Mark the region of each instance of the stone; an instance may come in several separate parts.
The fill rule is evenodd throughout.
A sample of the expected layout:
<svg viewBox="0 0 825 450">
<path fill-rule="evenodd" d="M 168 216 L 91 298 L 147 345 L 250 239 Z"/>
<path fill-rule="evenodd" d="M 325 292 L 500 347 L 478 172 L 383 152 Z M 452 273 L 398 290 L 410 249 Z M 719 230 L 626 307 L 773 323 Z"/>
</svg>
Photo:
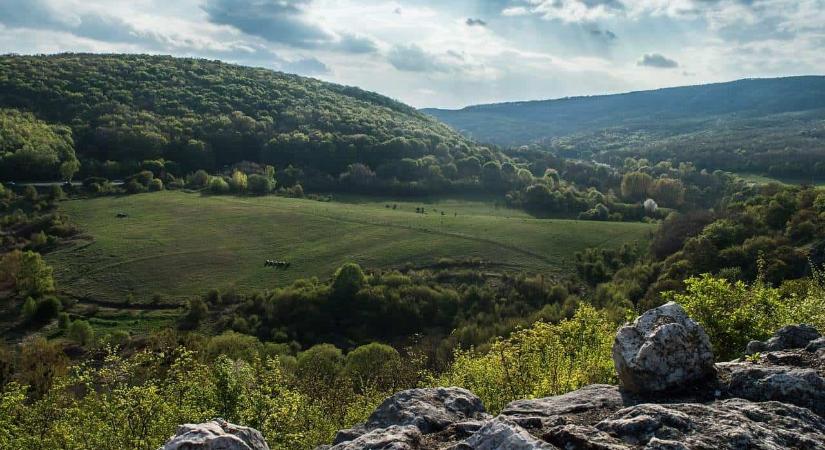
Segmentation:
<svg viewBox="0 0 825 450">
<path fill-rule="evenodd" d="M 415 450 L 419 448 L 422 436 L 420 430 L 416 427 L 411 425 L 403 426 L 394 425 L 386 428 L 376 429 L 368 432 L 352 440 L 340 443 L 329 448 L 329 450 Z"/>
<path fill-rule="evenodd" d="M 714 357 L 708 336 L 700 325 L 690 319 L 680 305 L 672 302 L 646 312 L 632 324 L 622 327 L 615 338 L 613 349 L 613 358 L 622 387 L 628 391 L 641 394 L 656 393 L 671 390 L 679 390 L 707 379 L 714 374 Z"/>
<path fill-rule="evenodd" d="M 747 346 L 746 353 L 751 354 L 765 352 L 771 352 L 794 349 L 806 348 L 811 341 L 821 338 L 821 334 L 814 328 L 808 325 L 802 324 L 785 326 L 775 333 L 771 338 L 764 342 L 756 341 L 751 341 Z"/>
<path fill-rule="evenodd" d="M 805 349 L 806 351 L 810 352 L 815 353 L 819 350 L 825 348 L 825 337 L 821 337 L 816 339 L 809 342 Z"/>
<path fill-rule="evenodd" d="M 723 363 L 718 366 L 723 375 L 727 396 L 737 397 L 754 401 L 780 401 L 808 408 L 820 415 L 825 415 L 825 379 L 815 369 L 786 366 L 767 366 L 744 363 Z"/>
<path fill-rule="evenodd" d="M 269 450 L 268 446 L 260 432 L 252 428 L 234 425 L 221 419 L 199 424 L 186 424 L 179 426 L 174 436 L 159 449 L 161 450 Z"/>
<path fill-rule="evenodd" d="M 554 445 L 542 441 L 533 436 L 514 422 L 502 417 L 499 417 L 489 421 L 469 438 L 453 446 L 450 450 L 558 450 Z"/>
<path fill-rule="evenodd" d="M 742 399 L 730 399 L 708 403 L 639 404 L 618 411 L 608 418 L 593 425 L 569 425 L 553 428 L 544 435 L 544 439 L 560 447 L 575 449 L 600 449 L 604 450 L 635 449 L 681 450 L 688 449 L 742 449 L 771 450 L 789 448 L 812 449 L 825 447 L 825 420 L 807 409 L 777 402 L 767 402 L 757 403 Z"/>
<path fill-rule="evenodd" d="M 535 421 L 539 420 L 546 425 L 557 425 L 571 423 L 581 423 L 590 420 L 594 417 L 601 418 L 624 407 L 630 400 L 626 399 L 617 386 L 605 385 L 590 385 L 575 391 L 558 396 L 536 399 L 514 401 L 508 404 L 502 411 L 502 416 L 514 421 L 527 428 L 535 428 Z"/>
<path fill-rule="evenodd" d="M 342 430 L 337 433 L 333 443 L 336 444 L 354 439 L 370 431 L 389 427 L 395 425 L 411 425 L 416 427 L 424 434 L 434 433 L 443 430 L 452 424 L 469 420 L 476 420 L 489 418 L 480 399 L 469 391 L 461 388 L 451 387 L 447 388 L 428 388 L 412 389 L 399 392 L 384 400 L 369 417 L 366 423 L 347 430 Z"/>
</svg>

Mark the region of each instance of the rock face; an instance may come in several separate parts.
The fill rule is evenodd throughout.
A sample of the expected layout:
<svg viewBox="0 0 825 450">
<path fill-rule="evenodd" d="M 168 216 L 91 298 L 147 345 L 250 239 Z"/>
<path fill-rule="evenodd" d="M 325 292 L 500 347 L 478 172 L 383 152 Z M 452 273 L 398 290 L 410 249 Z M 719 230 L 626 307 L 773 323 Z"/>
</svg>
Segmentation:
<svg viewBox="0 0 825 450">
<path fill-rule="evenodd" d="M 808 325 L 793 325 L 784 327 L 775 333 L 773 337 L 764 342 L 756 341 L 752 341 L 747 345 L 746 354 L 752 354 L 760 352 L 772 352 L 798 348 L 805 348 L 809 342 L 813 341 L 821 337 L 820 333 L 814 328 Z"/>
<path fill-rule="evenodd" d="M 350 429 L 339 431 L 334 438 L 335 445 L 357 440 L 376 430 L 388 430 L 395 426 L 412 426 L 424 435 L 444 430 L 449 426 L 464 421 L 489 418 L 480 399 L 465 388 L 443 388 L 412 389 L 399 392 L 388 398 L 371 414 L 366 423 Z M 405 442 L 407 435 L 399 436 L 399 442 Z M 382 435 L 386 438 L 393 434 L 388 432 Z M 382 447 L 363 447 L 367 448 L 384 448 Z"/>
<path fill-rule="evenodd" d="M 209 422 L 198 424 L 186 424 L 179 426 L 176 433 L 160 450 L 269 450 L 268 446 L 260 432 L 251 428 L 231 424 L 221 419 L 216 419 Z"/>
<path fill-rule="evenodd" d="M 422 435 L 421 431 L 416 427 L 412 425 L 402 426 L 394 425 L 389 427 L 378 429 L 368 432 L 353 439 L 338 444 L 331 447 L 330 450 L 360 450 L 364 449 L 377 450 L 415 450 L 419 448 Z"/>
<path fill-rule="evenodd" d="M 489 421 L 465 441 L 459 443 L 450 449 L 453 450 L 497 450 L 501 449 L 516 450 L 552 450 L 557 448 L 548 443 L 542 441 L 533 436 L 524 429 L 515 423 L 503 417 L 499 417 Z"/>
<path fill-rule="evenodd" d="M 646 312 L 631 325 L 622 327 L 617 334 L 613 348 L 613 358 L 622 387 L 628 391 L 638 393 L 656 393 L 680 388 L 695 382 L 705 380 L 714 374 L 714 358 L 709 339 L 702 327 L 688 317 L 683 309 L 677 304 L 672 302 Z"/>
</svg>

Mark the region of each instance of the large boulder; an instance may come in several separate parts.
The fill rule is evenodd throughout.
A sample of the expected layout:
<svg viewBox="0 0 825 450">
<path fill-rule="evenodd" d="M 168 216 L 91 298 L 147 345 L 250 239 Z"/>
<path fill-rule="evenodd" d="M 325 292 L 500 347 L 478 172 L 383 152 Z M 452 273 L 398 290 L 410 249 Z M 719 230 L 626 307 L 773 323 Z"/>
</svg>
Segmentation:
<svg viewBox="0 0 825 450">
<path fill-rule="evenodd" d="M 762 352 L 772 352 L 792 349 L 805 348 L 811 342 L 821 337 L 821 334 L 814 328 L 808 325 L 801 324 L 785 326 L 775 333 L 771 338 L 764 342 L 756 341 L 751 341 L 748 345 L 746 350 L 747 354 L 752 354 Z"/>
<path fill-rule="evenodd" d="M 234 425 L 221 419 L 216 419 L 209 422 L 198 424 L 185 424 L 178 427 L 176 434 L 159 450 L 269 450 L 268 446 L 260 432 L 252 428 Z"/>
<path fill-rule="evenodd" d="M 709 338 L 701 326 L 689 318 L 681 306 L 672 302 L 646 312 L 632 324 L 622 327 L 615 338 L 613 349 L 613 358 L 622 387 L 627 391 L 643 394 L 652 394 L 670 390 L 679 390 L 711 377 L 714 373 L 714 357 Z"/>
<path fill-rule="evenodd" d="M 428 434 L 440 431 L 455 423 L 471 420 L 485 419 L 489 418 L 480 399 L 468 390 L 454 387 L 447 388 L 430 388 L 412 389 L 399 392 L 384 400 L 369 417 L 366 423 L 347 430 L 341 430 L 336 435 L 334 444 L 353 440 L 364 434 L 373 430 L 387 428 L 395 425 L 404 426 L 411 425 L 419 429 L 421 433 Z"/>
</svg>

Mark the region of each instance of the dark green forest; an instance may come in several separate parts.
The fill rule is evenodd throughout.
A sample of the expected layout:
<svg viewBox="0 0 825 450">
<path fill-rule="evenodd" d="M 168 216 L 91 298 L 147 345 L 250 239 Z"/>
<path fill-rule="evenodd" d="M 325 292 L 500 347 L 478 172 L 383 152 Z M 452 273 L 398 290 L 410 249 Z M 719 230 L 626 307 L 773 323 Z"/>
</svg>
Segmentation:
<svg viewBox="0 0 825 450">
<path fill-rule="evenodd" d="M 441 123 L 397 101 L 356 88 L 336 85 L 288 74 L 206 60 L 138 55 L 65 54 L 46 56 L 0 56 L 0 107 L 15 110 L 2 113 L 4 121 L 35 123 L 41 140 L 55 140 L 43 134 L 50 128 L 65 140 L 67 129 L 71 130 L 70 145 L 81 162 L 80 175 L 114 178 L 131 175 L 144 160 L 165 160 L 169 171 L 179 176 L 200 169 L 212 172 L 242 161 L 248 161 L 285 167 L 291 164 L 325 175 L 337 176 L 355 162 L 363 163 L 374 169 L 408 158 L 415 159 L 430 155 L 458 160 L 473 156 L 479 149 Z M 39 171 L 22 170 L 45 158 L 62 162 L 73 159 L 66 142 L 39 149 L 40 154 L 31 154 L 20 142 L 5 138 L 0 144 L 0 176 L 4 179 L 60 179 L 59 164 L 39 165 Z"/>
</svg>

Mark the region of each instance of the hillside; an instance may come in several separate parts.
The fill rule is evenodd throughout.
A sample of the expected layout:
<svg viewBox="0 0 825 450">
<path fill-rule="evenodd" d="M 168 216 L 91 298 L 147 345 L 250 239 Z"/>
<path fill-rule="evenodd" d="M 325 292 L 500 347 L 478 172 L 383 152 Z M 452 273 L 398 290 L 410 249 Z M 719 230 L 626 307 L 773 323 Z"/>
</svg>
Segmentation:
<svg viewBox="0 0 825 450">
<path fill-rule="evenodd" d="M 480 141 L 512 146 L 539 142 L 560 151 L 587 157 L 604 153 L 649 157 L 655 160 L 691 161 L 709 169 L 746 170 L 785 175 L 823 175 L 825 167 L 814 167 L 825 152 L 825 76 L 807 76 L 770 79 L 749 79 L 723 83 L 663 89 L 622 94 L 472 106 L 459 110 L 428 109 L 423 111 L 442 120 L 461 132 Z M 788 166 L 788 156 L 794 157 Z"/>
<path fill-rule="evenodd" d="M 64 54 L 43 56 L 0 56 L 0 108 L 33 113 L 35 117 L 14 115 L 15 122 L 32 122 L 41 127 L 70 126 L 75 152 L 82 163 L 81 175 L 125 176 L 132 173 L 137 164 L 145 160 L 166 159 L 177 176 L 197 169 L 216 170 L 243 160 L 283 166 L 293 164 L 336 176 L 354 162 L 363 162 L 373 167 L 406 157 L 416 158 L 459 148 L 462 156 L 471 151 L 467 141 L 444 125 L 406 105 L 374 93 L 289 74 L 207 60 L 141 55 Z M 4 178 L 46 177 L 28 170 L 33 165 L 23 150 L 25 142 L 0 142 L 0 167 Z"/>
</svg>

